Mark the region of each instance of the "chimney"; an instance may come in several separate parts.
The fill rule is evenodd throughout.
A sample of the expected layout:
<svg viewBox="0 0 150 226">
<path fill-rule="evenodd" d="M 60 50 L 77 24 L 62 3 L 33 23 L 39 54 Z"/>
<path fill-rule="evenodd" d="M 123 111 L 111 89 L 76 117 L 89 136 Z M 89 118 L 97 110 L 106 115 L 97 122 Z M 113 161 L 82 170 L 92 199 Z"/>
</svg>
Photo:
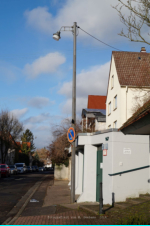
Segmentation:
<svg viewBox="0 0 150 226">
<path fill-rule="evenodd" d="M 141 51 L 140 52 L 146 53 L 146 51 L 145 47 L 141 47 Z"/>
</svg>

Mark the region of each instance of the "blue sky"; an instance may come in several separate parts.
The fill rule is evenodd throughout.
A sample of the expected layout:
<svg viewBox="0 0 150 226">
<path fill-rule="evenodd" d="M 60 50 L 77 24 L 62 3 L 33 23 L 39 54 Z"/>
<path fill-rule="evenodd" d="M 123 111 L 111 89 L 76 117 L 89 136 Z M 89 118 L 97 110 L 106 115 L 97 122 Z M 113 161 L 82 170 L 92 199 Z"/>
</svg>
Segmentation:
<svg viewBox="0 0 150 226">
<path fill-rule="evenodd" d="M 51 132 L 53 126 L 60 123 L 62 119 L 71 115 L 72 70 L 73 60 L 73 36 L 71 32 L 61 32 L 61 39 L 57 42 L 51 38 L 54 33 L 59 30 L 61 26 L 72 26 L 75 21 L 79 26 L 94 36 L 111 45 L 123 51 L 139 51 L 142 45 L 137 43 L 132 43 L 122 37 L 118 36 L 123 26 L 119 19 L 115 10 L 111 8 L 112 1 L 92 0 L 9 0 L 0 0 L 0 32 L 1 30 L 0 42 L 0 108 L 10 110 L 24 125 L 24 129 L 29 128 L 36 137 L 35 142 L 37 148 L 45 147 L 51 142 L 52 138 Z M 94 40 L 79 29 L 79 33 L 77 37 L 77 113 L 80 117 L 82 108 L 86 108 L 88 95 L 106 95 L 107 86 L 109 71 L 112 49 Z M 150 47 L 145 46 L 149 53 Z M 115 6 L 118 0 L 113 0 Z"/>
</svg>

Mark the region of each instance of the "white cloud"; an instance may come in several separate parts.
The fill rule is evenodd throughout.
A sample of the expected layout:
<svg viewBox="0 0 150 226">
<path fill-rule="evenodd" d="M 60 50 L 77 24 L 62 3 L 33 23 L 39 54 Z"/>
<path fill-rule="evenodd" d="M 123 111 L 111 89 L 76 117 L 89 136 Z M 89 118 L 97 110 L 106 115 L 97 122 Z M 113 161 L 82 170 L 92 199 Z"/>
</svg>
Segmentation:
<svg viewBox="0 0 150 226">
<path fill-rule="evenodd" d="M 30 129 L 36 138 L 34 141 L 35 143 L 36 148 L 40 148 L 47 147 L 50 143 L 52 140 L 52 136 L 51 131 L 52 133 L 52 128 L 53 126 L 58 124 L 61 119 L 62 118 L 58 115 L 53 115 L 55 116 L 48 114 L 50 113 L 43 113 L 36 116 L 32 116 L 23 121 L 24 127 L 26 129 Z"/>
<path fill-rule="evenodd" d="M 15 117 L 19 119 L 27 113 L 28 109 L 29 108 L 26 108 L 22 109 L 17 109 L 10 111 L 11 114 L 15 116 Z"/>
<path fill-rule="evenodd" d="M 54 53 L 50 53 L 45 56 L 41 57 L 37 59 L 31 64 L 26 64 L 24 68 L 24 71 L 29 77 L 34 78 L 38 76 L 38 75 L 43 73 L 45 74 L 49 74 L 55 72 L 61 64 L 65 63 L 66 59 L 65 58 L 61 53 L 57 52 L 52 52 Z"/>
<path fill-rule="evenodd" d="M 40 109 L 46 106 L 51 103 L 52 104 L 55 102 L 50 101 L 52 102 L 50 102 L 49 98 L 43 97 L 33 97 L 35 98 L 31 98 L 28 102 L 28 105 L 32 107 Z"/>
<path fill-rule="evenodd" d="M 52 19 L 52 15 L 48 12 L 48 8 L 46 7 L 38 7 L 30 11 L 29 10 L 25 11 L 25 13 L 24 14 L 27 20 L 27 24 L 35 28 L 45 32 L 46 30 L 48 33 L 51 23 Z"/>
<path fill-rule="evenodd" d="M 79 74 L 77 76 L 76 86 L 77 88 L 77 95 L 76 93 L 77 99 L 76 101 L 77 105 L 77 113 L 81 114 L 81 112 L 82 108 L 86 108 L 87 106 L 87 101 L 88 95 L 106 95 L 108 79 L 109 72 L 110 62 L 107 63 L 103 65 L 99 65 L 91 68 L 87 71 L 83 71 Z M 66 96 L 67 99 L 66 102 L 61 105 L 64 113 L 69 114 L 71 113 L 72 97 L 72 82 L 67 82 L 65 83 L 64 83 L 59 91 L 59 94 Z"/>
<path fill-rule="evenodd" d="M 116 0 L 109 0 L 105 1 L 95 0 L 67 0 L 64 5 L 60 8 L 55 16 L 52 15 L 47 7 L 38 7 L 31 10 L 26 11 L 24 14 L 27 20 L 27 24 L 32 27 L 40 31 L 51 35 L 58 30 L 63 26 L 72 26 L 73 22 L 77 22 L 79 26 L 88 32 L 101 39 L 106 40 L 111 42 L 116 41 L 116 38 L 119 38 L 118 33 L 122 27 L 122 24 L 119 19 L 117 12 L 111 6 L 111 5 L 115 6 L 119 2 Z M 80 30 L 80 38 L 83 37 L 85 42 L 85 37 L 89 37 Z M 65 35 L 71 37 L 70 33 L 64 31 L 63 36 Z M 127 12 L 126 8 L 124 11 Z"/>
<path fill-rule="evenodd" d="M 25 125 L 26 124 L 30 124 L 28 123 L 33 124 L 43 123 L 47 120 L 52 118 L 51 117 L 49 113 L 45 113 L 35 116 L 29 117 L 28 119 L 24 120 Z"/>
</svg>

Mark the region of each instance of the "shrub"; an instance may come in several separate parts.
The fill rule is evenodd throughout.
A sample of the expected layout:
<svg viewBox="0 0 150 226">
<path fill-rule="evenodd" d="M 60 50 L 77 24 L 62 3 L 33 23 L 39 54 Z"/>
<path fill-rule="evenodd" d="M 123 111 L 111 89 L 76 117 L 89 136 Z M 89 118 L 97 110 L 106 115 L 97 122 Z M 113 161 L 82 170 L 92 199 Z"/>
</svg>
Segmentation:
<svg viewBox="0 0 150 226">
<path fill-rule="evenodd" d="M 120 220 L 119 224 L 124 225 L 148 225 L 148 222 L 146 218 L 142 216 L 140 216 L 136 214 L 135 215 L 129 216 L 128 216 L 125 218 L 120 219 Z"/>
</svg>

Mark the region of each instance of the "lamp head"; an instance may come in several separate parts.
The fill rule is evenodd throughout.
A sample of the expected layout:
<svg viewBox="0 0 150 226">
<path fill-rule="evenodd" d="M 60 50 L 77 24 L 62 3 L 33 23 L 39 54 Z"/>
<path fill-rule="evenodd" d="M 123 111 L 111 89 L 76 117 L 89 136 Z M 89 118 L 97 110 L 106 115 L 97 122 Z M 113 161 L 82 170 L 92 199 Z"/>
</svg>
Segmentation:
<svg viewBox="0 0 150 226">
<path fill-rule="evenodd" d="M 60 35 L 60 31 L 57 32 L 53 34 L 53 39 L 57 41 L 59 41 L 60 37 L 61 39 Z"/>
</svg>

